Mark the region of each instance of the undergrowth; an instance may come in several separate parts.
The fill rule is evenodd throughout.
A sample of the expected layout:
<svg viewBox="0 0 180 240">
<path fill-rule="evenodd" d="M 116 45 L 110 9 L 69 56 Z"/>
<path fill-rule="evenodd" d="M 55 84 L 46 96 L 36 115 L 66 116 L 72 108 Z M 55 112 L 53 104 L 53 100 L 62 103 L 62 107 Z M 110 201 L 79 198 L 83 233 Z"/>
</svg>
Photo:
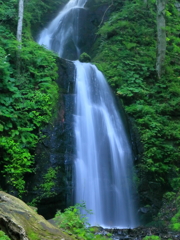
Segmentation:
<svg viewBox="0 0 180 240">
<path fill-rule="evenodd" d="M 43 126 L 51 121 L 58 96 L 58 87 L 55 82 L 57 75 L 56 55 L 47 50 L 30 40 L 24 39 L 21 51 L 20 74 L 17 73 L 16 62 L 17 60 L 16 55 L 18 43 L 12 33 L 4 27 L 0 25 L 0 33 L 1 37 L 0 42 L 0 96 L 0 102 L 1 106 L 0 111 L 0 165 L 1 171 L 9 184 L 21 195 L 25 190 L 25 186 L 24 175 L 29 172 L 33 172 L 34 162 L 34 150 L 38 142 L 44 137 L 41 133 L 40 130 Z"/>
<path fill-rule="evenodd" d="M 138 143 L 138 153 L 137 157 L 139 161 L 137 165 L 139 179 L 139 183 L 145 181 L 158 183 L 161 189 L 170 188 L 177 192 L 180 186 L 180 177 L 179 179 L 180 169 L 179 161 L 180 155 L 180 90 L 180 69 L 179 65 L 180 51 L 180 43 L 179 34 L 180 26 L 179 13 L 175 5 L 176 1 L 172 0 L 166 4 L 167 42 L 165 73 L 161 79 L 157 79 L 156 68 L 155 70 L 156 60 L 156 6 L 155 1 L 148 1 L 148 5 L 143 5 L 141 0 L 137 1 L 124 1 L 123 6 L 119 3 L 120 8 L 113 12 L 110 18 L 98 31 L 98 39 L 94 46 L 99 46 L 99 49 L 95 51 L 93 60 L 101 71 L 102 70 L 111 86 L 112 86 L 117 96 L 123 101 L 126 111 L 135 124 L 134 129 L 139 132 L 140 138 Z"/>
<path fill-rule="evenodd" d="M 4 232 L 0 230 L 0 240 L 10 240 L 10 239 Z"/>
<path fill-rule="evenodd" d="M 91 210 L 87 210 L 84 202 L 81 204 L 77 204 L 74 206 L 70 206 L 69 208 L 65 209 L 63 213 L 60 211 L 57 212 L 54 219 L 56 224 L 59 228 L 64 229 L 67 233 L 72 234 L 78 237 L 78 239 L 90 240 L 93 239 L 101 240 L 112 239 L 108 237 L 110 236 L 104 236 L 97 234 L 97 235 L 93 233 L 94 231 L 93 227 L 90 227 L 90 225 L 88 222 L 88 216 L 89 214 L 93 214 Z"/>
</svg>

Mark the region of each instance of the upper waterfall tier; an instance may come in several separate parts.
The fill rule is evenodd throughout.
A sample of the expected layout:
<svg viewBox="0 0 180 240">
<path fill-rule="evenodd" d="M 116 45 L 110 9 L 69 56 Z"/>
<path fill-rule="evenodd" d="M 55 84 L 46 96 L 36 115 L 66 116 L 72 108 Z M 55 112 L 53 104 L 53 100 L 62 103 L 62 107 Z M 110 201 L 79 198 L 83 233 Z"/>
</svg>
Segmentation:
<svg viewBox="0 0 180 240">
<path fill-rule="evenodd" d="M 70 0 L 65 6 L 59 13 L 55 19 L 49 24 L 49 26 L 42 31 L 38 39 L 38 44 L 43 45 L 57 53 L 60 57 L 72 60 L 78 59 L 79 56 L 81 52 L 80 51 L 80 46 L 82 42 L 80 38 L 82 32 L 82 35 L 85 30 L 81 16 L 83 15 L 83 11 L 85 11 L 84 7 L 87 1 L 88 0 Z"/>
</svg>

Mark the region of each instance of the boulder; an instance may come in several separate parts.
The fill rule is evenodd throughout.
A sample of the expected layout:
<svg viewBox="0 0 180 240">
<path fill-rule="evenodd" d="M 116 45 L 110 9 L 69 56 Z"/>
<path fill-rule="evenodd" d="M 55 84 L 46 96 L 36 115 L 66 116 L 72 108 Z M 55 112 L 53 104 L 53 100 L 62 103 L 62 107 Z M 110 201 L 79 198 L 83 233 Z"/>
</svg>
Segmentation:
<svg viewBox="0 0 180 240">
<path fill-rule="evenodd" d="M 63 240 L 68 240 L 75 239 L 67 235 L 47 221 L 41 216 L 37 214 L 34 210 L 19 199 L 4 192 L 0 191 L 0 230 L 2 230 L 13 240 L 49 240 L 47 239 L 56 240 L 54 239 Z"/>
</svg>

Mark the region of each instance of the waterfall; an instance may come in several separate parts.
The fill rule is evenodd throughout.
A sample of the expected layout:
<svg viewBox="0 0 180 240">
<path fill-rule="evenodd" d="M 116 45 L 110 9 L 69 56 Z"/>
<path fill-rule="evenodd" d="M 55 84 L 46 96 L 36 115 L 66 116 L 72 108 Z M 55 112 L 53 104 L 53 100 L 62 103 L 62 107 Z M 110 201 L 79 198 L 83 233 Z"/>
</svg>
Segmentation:
<svg viewBox="0 0 180 240">
<path fill-rule="evenodd" d="M 75 145 L 76 153 L 75 164 L 75 203 L 85 202 L 87 209 L 91 209 L 93 214 L 89 216 L 89 223 L 94 226 L 100 226 L 112 228 L 132 228 L 137 226 L 137 222 L 133 200 L 133 188 L 132 179 L 133 157 L 129 140 L 122 120 L 119 114 L 113 94 L 102 73 L 93 65 L 89 63 L 80 63 L 77 59 L 74 63 L 76 70 L 76 97 L 74 119 Z M 67 4 L 59 13 L 55 19 L 42 31 L 38 40 L 39 44 L 44 45 L 48 48 L 58 53 L 60 57 L 69 58 L 67 51 L 67 43 L 72 41 L 74 54 L 76 60 L 81 52 L 81 46 L 77 45 L 80 38 L 78 29 L 80 9 L 86 11 L 84 7 L 87 0 L 70 0 Z"/>
<path fill-rule="evenodd" d="M 83 9 L 85 4 L 86 4 L 87 0 L 70 0 L 65 6 L 59 13 L 55 19 L 49 24 L 49 26 L 42 31 L 38 40 L 39 45 L 45 45 L 47 48 L 52 50 L 59 54 L 62 58 L 64 58 L 72 60 L 77 59 L 80 54 L 79 39 L 79 32 L 78 34 L 79 29 L 78 28 L 79 24 L 78 18 L 80 9 Z M 72 57 L 71 55 L 71 51 L 76 52 Z"/>
</svg>

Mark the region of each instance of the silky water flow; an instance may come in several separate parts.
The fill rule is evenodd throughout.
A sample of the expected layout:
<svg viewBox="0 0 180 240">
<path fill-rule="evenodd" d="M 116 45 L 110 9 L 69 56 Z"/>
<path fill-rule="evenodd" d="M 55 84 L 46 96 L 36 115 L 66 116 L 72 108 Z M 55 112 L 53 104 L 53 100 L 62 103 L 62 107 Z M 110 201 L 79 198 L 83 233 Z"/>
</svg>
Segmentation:
<svg viewBox="0 0 180 240">
<path fill-rule="evenodd" d="M 76 68 L 76 94 L 74 120 L 76 159 L 74 159 L 75 165 L 75 203 L 80 203 L 85 202 L 86 208 L 92 210 L 93 214 L 88 216 L 89 223 L 93 226 L 100 226 L 108 228 L 133 228 L 137 226 L 137 220 L 133 198 L 133 185 L 132 181 L 133 175 L 133 157 L 131 149 L 131 145 L 128 139 L 124 124 L 119 114 L 112 92 L 107 83 L 102 73 L 93 65 L 89 63 L 82 63 L 78 61 L 73 61 Z M 80 46 L 78 46 L 79 37 L 78 21 L 80 12 L 79 9 L 86 11 L 85 6 L 87 0 L 70 0 L 59 13 L 55 19 L 41 32 L 38 43 L 58 53 L 60 57 L 67 58 L 66 53 L 67 44 L 70 40 L 74 45 L 74 49 L 76 53 L 76 60 L 81 52 Z"/>
</svg>

